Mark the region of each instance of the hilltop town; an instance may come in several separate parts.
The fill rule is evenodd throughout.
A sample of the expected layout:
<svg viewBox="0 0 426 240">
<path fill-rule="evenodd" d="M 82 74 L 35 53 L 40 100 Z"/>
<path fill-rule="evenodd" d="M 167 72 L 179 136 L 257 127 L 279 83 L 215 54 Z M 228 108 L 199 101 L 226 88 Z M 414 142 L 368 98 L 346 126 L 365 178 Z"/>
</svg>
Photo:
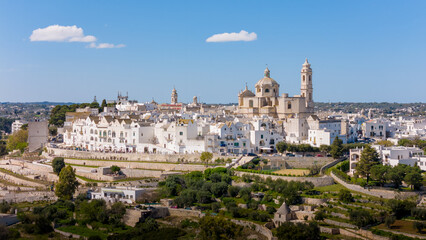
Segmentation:
<svg viewBox="0 0 426 240">
<path fill-rule="evenodd" d="M 273 73 L 268 67 L 253 88 L 246 84 L 241 91 L 235 93 L 237 104 L 207 104 L 199 102 L 196 95 L 191 103 L 179 102 L 179 92 L 186 90 L 173 88 L 169 103 L 146 102 L 140 103 L 119 92 L 116 99 L 80 104 L 44 104 L 29 110 L 25 107 L 0 105 L 4 128 L 0 140 L 0 183 L 1 187 L 0 222 L 10 227 L 1 226 L 10 239 L 53 239 L 78 238 L 95 239 L 326 239 L 425 239 L 425 227 L 424 172 L 426 168 L 426 121 L 424 103 L 407 104 L 391 107 L 386 104 L 371 106 L 344 104 L 314 103 L 314 66 L 306 59 L 300 71 L 300 94 L 291 96 L 287 93 L 280 93 L 280 79 L 272 79 Z"/>
</svg>

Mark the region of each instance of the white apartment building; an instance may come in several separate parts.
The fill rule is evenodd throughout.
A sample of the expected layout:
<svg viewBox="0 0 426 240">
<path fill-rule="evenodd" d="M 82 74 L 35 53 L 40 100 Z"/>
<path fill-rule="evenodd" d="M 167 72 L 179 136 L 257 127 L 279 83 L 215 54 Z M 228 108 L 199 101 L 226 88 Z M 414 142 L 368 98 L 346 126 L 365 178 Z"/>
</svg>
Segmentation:
<svg viewBox="0 0 426 240">
<path fill-rule="evenodd" d="M 362 124 L 362 128 L 363 136 L 367 138 L 372 138 L 382 140 L 386 139 L 386 132 L 387 130 L 388 122 L 382 119 L 373 119 L 375 120 L 370 120 Z"/>
<path fill-rule="evenodd" d="M 11 128 L 11 132 L 12 134 L 20 130 L 21 130 L 21 129 L 23 125 L 29 123 L 26 121 L 20 120 L 16 120 L 12 123 Z"/>
</svg>

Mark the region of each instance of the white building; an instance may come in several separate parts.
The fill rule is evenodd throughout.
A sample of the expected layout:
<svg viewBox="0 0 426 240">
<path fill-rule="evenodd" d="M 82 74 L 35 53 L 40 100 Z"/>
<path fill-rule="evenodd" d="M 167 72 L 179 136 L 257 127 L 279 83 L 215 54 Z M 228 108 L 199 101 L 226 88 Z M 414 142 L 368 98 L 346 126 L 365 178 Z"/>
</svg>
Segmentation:
<svg viewBox="0 0 426 240">
<path fill-rule="evenodd" d="M 29 123 L 26 121 L 20 120 L 16 120 L 12 123 L 11 128 L 11 132 L 12 134 L 20 130 L 21 130 L 21 129 L 23 125 Z"/>
<path fill-rule="evenodd" d="M 376 120 L 372 120 L 362 123 L 362 128 L 363 136 L 367 138 L 371 138 L 383 140 L 386 139 L 386 134 L 388 122 L 382 119 L 374 119 Z"/>
<path fill-rule="evenodd" d="M 372 147 L 377 151 L 381 160 L 384 165 L 389 165 L 393 167 L 399 164 L 403 164 L 413 166 L 417 165 L 422 168 L 421 161 L 422 161 L 424 153 L 423 150 L 416 147 L 408 147 L 398 146 L 386 147 L 379 145 L 373 145 Z M 350 173 L 353 174 L 355 170 L 357 164 L 360 159 L 363 150 L 362 148 L 350 149 Z M 426 164 L 422 167 L 426 169 Z"/>
<path fill-rule="evenodd" d="M 109 187 L 107 188 L 102 188 L 101 187 L 100 192 L 89 192 L 89 198 L 92 199 L 102 199 L 109 203 L 121 202 L 131 204 L 141 200 L 142 195 L 145 191 L 146 190 L 142 188 L 126 187 Z"/>
</svg>

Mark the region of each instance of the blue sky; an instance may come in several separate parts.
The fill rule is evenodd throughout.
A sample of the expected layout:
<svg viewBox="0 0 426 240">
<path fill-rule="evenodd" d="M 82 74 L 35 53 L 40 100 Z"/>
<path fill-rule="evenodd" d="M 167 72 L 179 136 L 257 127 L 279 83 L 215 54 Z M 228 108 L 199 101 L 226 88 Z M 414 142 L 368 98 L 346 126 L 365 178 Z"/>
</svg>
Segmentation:
<svg viewBox="0 0 426 240">
<path fill-rule="evenodd" d="M 129 97 L 142 102 L 154 99 L 158 102 L 168 102 L 174 85 L 178 91 L 179 101 L 190 102 L 195 94 L 202 102 L 213 103 L 237 102 L 237 95 L 247 82 L 250 89 L 262 76 L 267 63 L 272 77 L 281 85 L 279 93 L 300 94 L 300 69 L 307 56 L 313 68 L 314 101 L 389 102 L 426 102 L 426 78 L 423 71 L 426 67 L 426 1 L 256 1 L 38 1 L 0 0 L 0 102 L 11 101 L 58 101 L 89 102 L 96 95 L 98 99 L 114 99 L 118 91 L 129 92 Z M 33 30 L 46 28 L 52 25 L 75 26 L 84 31 L 84 36 L 96 37 L 96 42 L 74 42 L 30 41 Z M 238 32 L 242 30 L 256 34 L 257 38 L 253 41 L 205 42 L 214 34 Z M 114 48 L 91 48 L 102 43 L 114 44 Z"/>
</svg>

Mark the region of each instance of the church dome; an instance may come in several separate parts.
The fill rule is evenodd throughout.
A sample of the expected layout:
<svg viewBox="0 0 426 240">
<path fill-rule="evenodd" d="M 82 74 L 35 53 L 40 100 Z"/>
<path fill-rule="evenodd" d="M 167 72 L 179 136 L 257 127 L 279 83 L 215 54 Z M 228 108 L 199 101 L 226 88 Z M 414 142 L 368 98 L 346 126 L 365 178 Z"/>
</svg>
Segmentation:
<svg viewBox="0 0 426 240">
<path fill-rule="evenodd" d="M 268 68 L 266 68 L 264 72 L 264 77 L 257 82 L 255 86 L 256 87 L 260 87 L 265 85 L 274 86 L 278 86 L 279 88 L 279 85 L 274 79 L 270 78 L 270 72 Z"/>
</svg>

